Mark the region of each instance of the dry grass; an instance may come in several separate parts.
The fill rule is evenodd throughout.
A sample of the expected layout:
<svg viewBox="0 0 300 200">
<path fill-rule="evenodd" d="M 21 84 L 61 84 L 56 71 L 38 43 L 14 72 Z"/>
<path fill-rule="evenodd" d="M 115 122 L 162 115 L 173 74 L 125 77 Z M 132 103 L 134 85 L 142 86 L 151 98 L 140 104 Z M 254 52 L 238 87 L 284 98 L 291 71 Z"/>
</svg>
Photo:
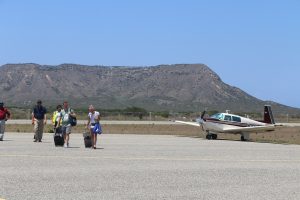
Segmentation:
<svg viewBox="0 0 300 200">
<path fill-rule="evenodd" d="M 191 137 L 203 137 L 203 133 L 199 128 L 191 126 L 185 125 L 122 125 L 110 125 L 106 124 L 102 126 L 105 134 L 134 134 L 171 135 L 175 135 Z M 250 134 L 250 140 L 257 142 L 283 143 L 292 144 L 300 144 L 300 127 L 278 127 L 275 131 L 271 132 L 259 133 L 254 133 Z M 33 127 L 30 125 L 18 125 L 6 124 L 6 132 L 24 132 L 33 133 Z M 219 134 L 218 137 L 219 139 L 230 140 L 240 140 L 240 135 L 224 134 Z M 85 128 L 83 125 L 79 125 L 75 127 L 73 127 L 72 133 L 81 133 L 85 132 Z M 47 125 L 44 130 L 47 132 L 51 132 L 53 126 Z"/>
<path fill-rule="evenodd" d="M 178 135 L 195 136 L 199 136 L 199 129 L 198 129 L 194 127 L 181 125 L 153 125 L 155 124 L 149 125 L 120 125 L 112 124 L 114 125 L 105 124 L 101 126 L 103 130 L 104 130 L 105 134 L 146 134 L 173 135 Z M 33 126 L 31 125 L 8 124 L 7 124 L 6 127 L 6 132 L 33 132 Z M 73 126 L 72 131 L 74 133 L 82 133 L 86 131 L 86 130 L 84 125 L 78 125 L 74 127 Z M 52 132 L 52 126 L 50 125 L 46 125 L 44 129 L 46 133 L 47 132 Z"/>
</svg>

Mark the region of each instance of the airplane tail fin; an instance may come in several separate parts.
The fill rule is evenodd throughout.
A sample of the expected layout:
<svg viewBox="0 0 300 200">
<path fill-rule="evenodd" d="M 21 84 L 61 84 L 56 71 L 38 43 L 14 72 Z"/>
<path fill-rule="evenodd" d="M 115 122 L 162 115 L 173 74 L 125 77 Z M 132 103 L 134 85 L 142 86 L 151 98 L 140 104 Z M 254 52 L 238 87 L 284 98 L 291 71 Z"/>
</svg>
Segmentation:
<svg viewBox="0 0 300 200">
<path fill-rule="evenodd" d="M 275 124 L 275 121 L 272 113 L 271 106 L 269 105 L 265 105 L 264 108 L 264 123 L 271 124 Z"/>
</svg>

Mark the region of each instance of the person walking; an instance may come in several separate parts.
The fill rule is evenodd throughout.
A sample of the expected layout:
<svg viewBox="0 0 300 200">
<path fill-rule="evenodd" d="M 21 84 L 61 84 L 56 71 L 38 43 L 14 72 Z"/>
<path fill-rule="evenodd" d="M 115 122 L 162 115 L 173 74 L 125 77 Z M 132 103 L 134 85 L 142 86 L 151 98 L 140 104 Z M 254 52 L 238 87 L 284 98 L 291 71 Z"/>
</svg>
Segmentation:
<svg viewBox="0 0 300 200">
<path fill-rule="evenodd" d="M 100 124 L 100 114 L 97 110 L 96 112 L 93 105 L 90 105 L 89 108 L 88 119 L 87 123 L 86 128 L 89 129 L 91 135 L 92 143 L 92 148 L 96 149 L 97 138 L 97 134 L 101 134 L 102 132 L 102 130 Z"/>
<path fill-rule="evenodd" d="M 47 115 L 46 117 L 47 109 L 43 106 L 42 105 L 42 101 L 38 99 L 37 104 L 33 109 L 32 116 L 32 125 L 34 125 L 34 142 L 42 142 L 43 133 L 44 129 L 44 125 L 46 125 L 47 121 Z"/>
<path fill-rule="evenodd" d="M 61 126 L 62 119 L 61 118 L 61 113 L 62 107 L 63 106 L 59 105 L 56 107 L 56 111 L 54 111 L 52 117 L 52 122 L 54 131 L 54 133 L 56 129 Z"/>
<path fill-rule="evenodd" d="M 4 107 L 4 103 L 2 102 L 0 102 L 0 141 L 3 141 L 5 129 L 5 123 L 9 118 L 10 120 L 11 114 L 8 109 Z"/>
<path fill-rule="evenodd" d="M 70 116 L 75 117 L 76 117 L 76 114 L 75 114 L 73 109 L 70 108 L 67 101 L 64 101 L 63 105 L 63 109 L 61 110 L 62 126 L 62 132 L 64 136 L 64 147 L 67 148 L 69 147 L 69 142 L 71 131 L 71 129 Z"/>
</svg>

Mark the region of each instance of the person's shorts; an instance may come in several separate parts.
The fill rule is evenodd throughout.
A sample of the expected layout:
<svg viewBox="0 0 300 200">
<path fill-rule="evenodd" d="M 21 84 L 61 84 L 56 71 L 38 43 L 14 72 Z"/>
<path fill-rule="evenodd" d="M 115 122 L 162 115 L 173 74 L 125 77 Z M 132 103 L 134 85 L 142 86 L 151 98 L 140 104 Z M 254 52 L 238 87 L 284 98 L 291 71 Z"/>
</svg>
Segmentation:
<svg viewBox="0 0 300 200">
<path fill-rule="evenodd" d="M 91 123 L 89 126 L 90 131 L 93 135 L 93 131 L 95 124 L 95 123 Z"/>
<path fill-rule="evenodd" d="M 69 125 L 65 126 L 62 126 L 62 134 L 70 134 L 71 132 L 71 126 Z"/>
<path fill-rule="evenodd" d="M 96 135 L 101 133 L 94 132 L 94 128 L 90 128 L 90 130 L 91 134 L 95 134 Z"/>
</svg>

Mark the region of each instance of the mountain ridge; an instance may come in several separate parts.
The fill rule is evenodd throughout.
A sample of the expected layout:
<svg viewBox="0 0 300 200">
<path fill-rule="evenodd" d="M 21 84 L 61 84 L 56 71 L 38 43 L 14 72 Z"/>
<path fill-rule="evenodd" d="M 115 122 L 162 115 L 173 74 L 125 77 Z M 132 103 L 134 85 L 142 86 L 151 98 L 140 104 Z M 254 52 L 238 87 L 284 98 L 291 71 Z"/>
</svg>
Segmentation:
<svg viewBox="0 0 300 200">
<path fill-rule="evenodd" d="M 300 109 L 287 106 L 273 102 L 261 100 L 248 94 L 244 91 L 235 86 L 231 86 L 223 82 L 219 75 L 204 64 L 182 64 L 132 67 L 128 66 L 93 66 L 73 64 L 49 65 L 40 65 L 33 63 L 27 63 L 23 64 L 8 64 L 0 66 L 0 86 L 1 100 L 7 102 L 11 105 L 29 106 L 33 105 L 36 99 L 42 99 L 46 105 L 56 105 L 67 99 L 74 107 L 87 107 L 89 103 L 101 108 L 122 108 L 132 106 L 136 106 L 155 111 L 159 110 L 180 111 L 200 111 L 205 109 L 222 111 L 228 109 L 235 112 L 262 112 L 262 106 L 265 104 L 271 104 L 275 110 L 291 114 L 296 113 L 300 113 Z"/>
</svg>

